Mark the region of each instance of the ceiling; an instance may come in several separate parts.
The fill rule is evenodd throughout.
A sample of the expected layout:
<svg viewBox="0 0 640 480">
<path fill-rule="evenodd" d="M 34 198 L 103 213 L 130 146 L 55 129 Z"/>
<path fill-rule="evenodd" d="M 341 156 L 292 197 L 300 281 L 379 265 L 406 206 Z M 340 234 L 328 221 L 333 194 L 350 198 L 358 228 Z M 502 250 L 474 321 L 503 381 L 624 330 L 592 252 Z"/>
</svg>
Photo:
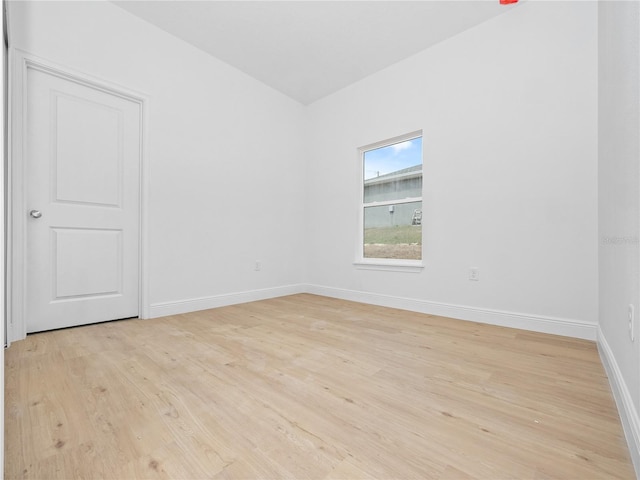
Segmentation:
<svg viewBox="0 0 640 480">
<path fill-rule="evenodd" d="M 500 5 L 498 0 L 424 1 L 315 1 L 309 0 L 287 1 L 191 1 L 185 0 L 153 1 L 113 1 L 118 6 L 231 65 L 305 105 L 315 101 L 439 42 L 513 8 Z"/>
</svg>

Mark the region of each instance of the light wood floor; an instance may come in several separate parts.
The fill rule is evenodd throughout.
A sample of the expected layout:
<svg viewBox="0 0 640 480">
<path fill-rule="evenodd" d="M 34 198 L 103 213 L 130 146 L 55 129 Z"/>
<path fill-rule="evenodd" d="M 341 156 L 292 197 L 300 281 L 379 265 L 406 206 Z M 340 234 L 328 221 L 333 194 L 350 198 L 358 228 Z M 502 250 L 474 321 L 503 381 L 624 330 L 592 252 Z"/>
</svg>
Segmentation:
<svg viewBox="0 0 640 480">
<path fill-rule="evenodd" d="M 593 342 L 489 326 L 308 295 L 294 296 L 151 320 L 129 320 L 32 335 L 6 350 L 5 478 L 52 479 L 56 478 L 291 479 L 635 479 L 610 389 Z"/>
</svg>

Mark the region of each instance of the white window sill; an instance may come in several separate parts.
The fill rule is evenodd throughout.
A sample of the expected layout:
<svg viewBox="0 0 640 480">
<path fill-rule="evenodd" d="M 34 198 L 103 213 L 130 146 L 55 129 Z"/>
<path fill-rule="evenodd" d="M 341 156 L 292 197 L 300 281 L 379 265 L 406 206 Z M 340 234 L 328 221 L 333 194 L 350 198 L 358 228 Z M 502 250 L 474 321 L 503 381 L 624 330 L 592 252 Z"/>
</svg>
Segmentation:
<svg viewBox="0 0 640 480">
<path fill-rule="evenodd" d="M 357 269 L 369 270 L 392 271 L 400 272 L 419 273 L 425 268 L 421 261 L 409 260 L 396 260 L 374 259 L 361 259 L 363 260 L 358 260 L 353 263 Z"/>
</svg>

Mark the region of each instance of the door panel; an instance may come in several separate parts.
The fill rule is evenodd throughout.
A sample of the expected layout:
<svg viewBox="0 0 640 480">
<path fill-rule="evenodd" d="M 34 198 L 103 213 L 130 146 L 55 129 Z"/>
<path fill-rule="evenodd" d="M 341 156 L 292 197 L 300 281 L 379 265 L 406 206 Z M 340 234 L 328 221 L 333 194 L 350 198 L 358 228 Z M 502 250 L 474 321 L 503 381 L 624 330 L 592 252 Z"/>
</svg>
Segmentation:
<svg viewBox="0 0 640 480">
<path fill-rule="evenodd" d="M 35 69 L 27 69 L 27 107 L 26 196 L 27 202 L 26 259 L 26 301 L 25 310 L 27 331 L 32 332 L 137 316 L 139 297 L 139 189 L 140 167 L 140 104 L 122 97 Z"/>
<path fill-rule="evenodd" d="M 58 202 L 62 201 L 120 207 L 121 203 L 122 171 L 123 152 L 121 142 L 124 126 L 121 111 L 82 99 L 63 96 L 56 93 L 53 97 L 53 119 L 55 130 L 53 160 L 54 164 L 53 197 Z"/>
<path fill-rule="evenodd" d="M 52 291 L 54 295 L 52 300 L 71 299 L 79 299 L 84 297 L 122 294 L 122 230 L 109 230 L 66 228 L 51 228 L 53 244 L 51 252 L 54 270 Z M 93 252 L 102 252 L 98 256 Z M 100 271 L 100 276 L 94 273 Z"/>
</svg>

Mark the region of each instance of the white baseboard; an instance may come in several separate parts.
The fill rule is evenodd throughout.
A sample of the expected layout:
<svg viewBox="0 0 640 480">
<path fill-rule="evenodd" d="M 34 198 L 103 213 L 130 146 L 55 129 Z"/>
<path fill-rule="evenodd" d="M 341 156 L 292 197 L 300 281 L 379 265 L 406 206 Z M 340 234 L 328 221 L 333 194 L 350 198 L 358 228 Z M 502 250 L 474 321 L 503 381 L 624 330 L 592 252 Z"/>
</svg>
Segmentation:
<svg viewBox="0 0 640 480">
<path fill-rule="evenodd" d="M 152 304 L 150 308 L 150 318 L 154 318 L 226 306 L 296 294 L 306 292 L 305 285 L 297 284 L 242 292 L 238 292 L 185 300 Z"/>
<path fill-rule="evenodd" d="M 324 296 L 388 307 L 476 322 L 572 337 L 590 340 L 596 340 L 596 323 L 576 320 L 510 312 L 434 302 L 358 291 L 342 289 L 317 285 L 306 285 L 306 292 Z"/>
<path fill-rule="evenodd" d="M 592 340 L 596 340 L 596 324 L 582 321 L 493 310 L 427 301 L 316 285 L 295 284 L 291 285 L 248 291 L 231 293 L 185 300 L 152 304 L 150 308 L 150 318 L 179 314 L 266 299 L 301 293 L 308 293 L 347 300 L 441 316 L 539 332 Z"/>
<path fill-rule="evenodd" d="M 630 454 L 636 473 L 637 478 L 640 478 L 640 419 L 629 390 L 619 368 L 613 353 L 604 336 L 599 326 L 597 332 L 597 342 L 598 348 L 603 365 L 607 374 L 620 417 Z"/>
</svg>

